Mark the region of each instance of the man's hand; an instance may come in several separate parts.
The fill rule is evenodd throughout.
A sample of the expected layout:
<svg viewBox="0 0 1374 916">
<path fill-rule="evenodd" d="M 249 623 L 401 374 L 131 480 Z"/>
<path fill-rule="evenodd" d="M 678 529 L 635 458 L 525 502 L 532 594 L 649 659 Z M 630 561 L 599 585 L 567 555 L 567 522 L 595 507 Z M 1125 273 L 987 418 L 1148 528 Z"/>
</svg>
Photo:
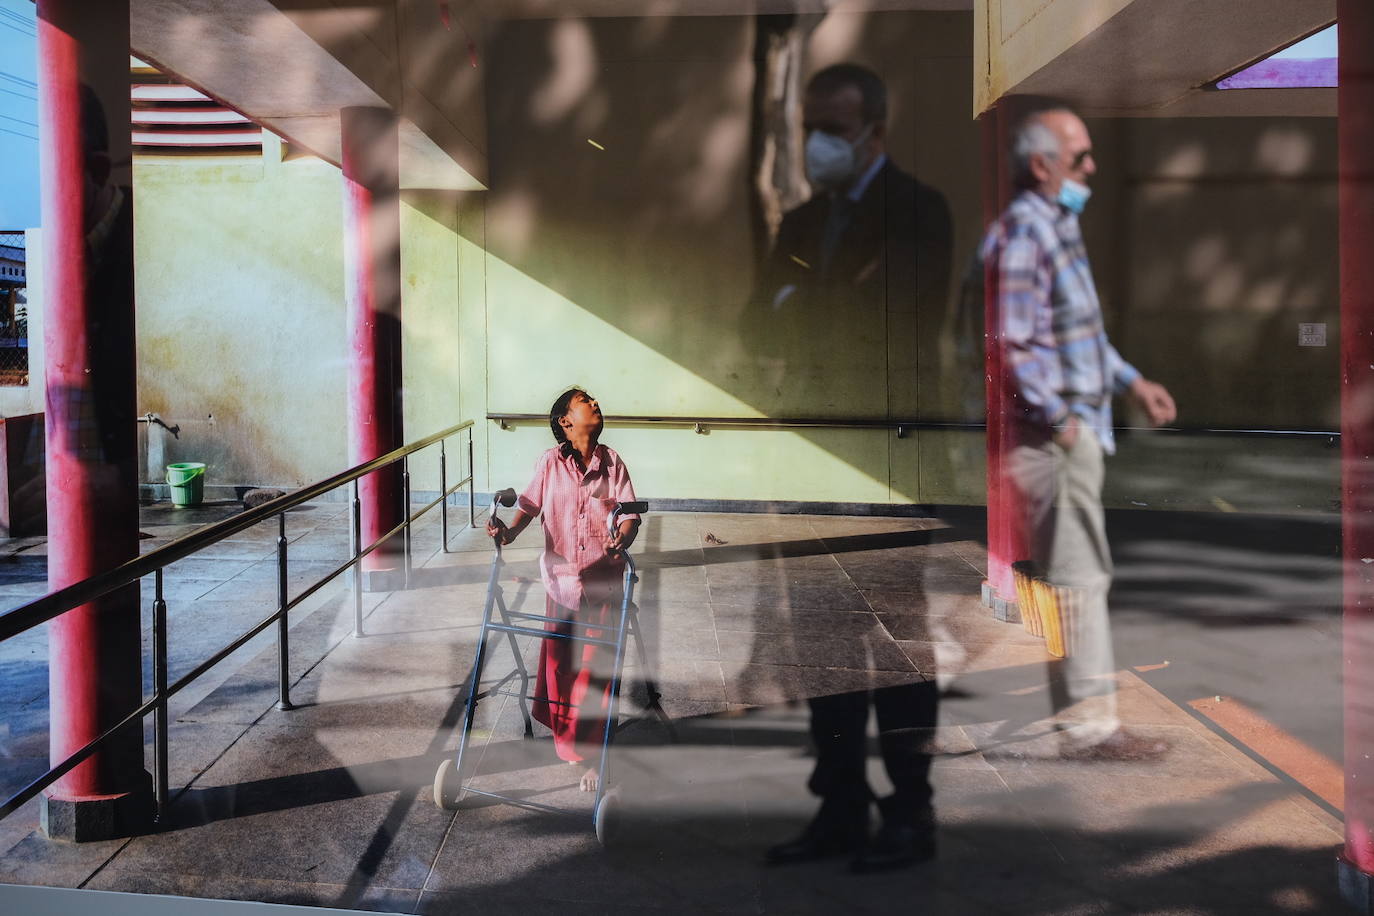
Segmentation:
<svg viewBox="0 0 1374 916">
<path fill-rule="evenodd" d="M 1172 422 L 1176 419 L 1177 411 L 1175 403 L 1165 387 L 1142 376 L 1132 383 L 1129 390 L 1130 396 L 1144 412 L 1151 426 L 1158 427 Z"/>
<path fill-rule="evenodd" d="M 1082 422 L 1076 414 L 1071 414 L 1064 424 L 1063 428 L 1055 431 L 1052 438 L 1054 443 L 1066 451 L 1070 450 L 1076 442 Z"/>
</svg>

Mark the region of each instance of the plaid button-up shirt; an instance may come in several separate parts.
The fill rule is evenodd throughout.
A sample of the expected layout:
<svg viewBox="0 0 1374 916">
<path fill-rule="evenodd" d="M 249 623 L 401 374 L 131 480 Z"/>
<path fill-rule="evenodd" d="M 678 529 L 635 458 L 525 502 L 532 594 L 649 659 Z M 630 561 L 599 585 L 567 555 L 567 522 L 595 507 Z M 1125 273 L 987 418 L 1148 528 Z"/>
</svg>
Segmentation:
<svg viewBox="0 0 1374 916">
<path fill-rule="evenodd" d="M 1124 393 L 1141 374 L 1121 357 L 1107 338 L 1077 215 L 1029 190 L 1021 192 L 984 237 L 982 252 L 998 301 L 1006 383 L 1013 398 L 1014 414 L 1024 429 L 1042 440 L 1074 414 L 1096 433 L 1107 455 L 1115 451 L 1112 416 L 1112 394 Z"/>
</svg>

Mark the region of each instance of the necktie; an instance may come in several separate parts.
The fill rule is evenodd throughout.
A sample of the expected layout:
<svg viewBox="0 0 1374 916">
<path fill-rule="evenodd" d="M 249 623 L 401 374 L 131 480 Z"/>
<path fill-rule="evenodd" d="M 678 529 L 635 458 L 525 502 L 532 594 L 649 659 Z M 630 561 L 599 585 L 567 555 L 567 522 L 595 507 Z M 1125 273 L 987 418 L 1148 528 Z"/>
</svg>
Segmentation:
<svg viewBox="0 0 1374 916">
<path fill-rule="evenodd" d="M 821 268 L 822 274 L 826 274 L 851 216 L 854 203 L 845 195 L 833 195 L 830 201 L 823 233 Z"/>
</svg>

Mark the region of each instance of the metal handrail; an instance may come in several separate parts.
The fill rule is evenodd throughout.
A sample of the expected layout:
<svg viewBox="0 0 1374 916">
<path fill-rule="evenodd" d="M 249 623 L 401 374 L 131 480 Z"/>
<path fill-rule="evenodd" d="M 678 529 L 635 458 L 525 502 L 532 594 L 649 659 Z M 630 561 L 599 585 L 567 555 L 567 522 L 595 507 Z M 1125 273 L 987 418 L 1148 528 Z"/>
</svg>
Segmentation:
<svg viewBox="0 0 1374 916">
<path fill-rule="evenodd" d="M 89 602 L 261 522 L 318 497 L 327 492 L 473 426 L 473 421 L 466 421 L 316 483 L 308 485 L 232 517 L 197 530 L 164 546 L 111 569 L 31 601 L 0 616 L 0 641 L 6 640 L 74 608 Z"/>
<path fill-rule="evenodd" d="M 623 425 L 660 425 L 693 427 L 700 433 L 708 427 L 778 429 L 801 428 L 864 429 L 896 430 L 900 438 L 909 430 L 956 430 L 985 431 L 985 422 L 938 420 L 907 418 L 842 418 L 700 417 L 661 415 L 604 416 L 605 422 Z M 1282 438 L 1340 438 L 1340 431 L 1313 429 L 1272 429 L 1216 427 L 1149 427 L 1115 426 L 1117 432 L 1145 431 L 1169 434 L 1190 434 L 1244 436 L 1272 436 Z M 493 413 L 486 414 L 488 421 L 498 421 L 503 429 L 509 428 L 508 423 L 547 422 L 547 414 L 529 413 Z"/>
<path fill-rule="evenodd" d="M 606 422 L 628 425 L 652 424 L 709 427 L 802 428 L 833 428 L 880 429 L 959 428 L 982 429 L 984 425 L 957 421 L 940 421 L 907 419 L 729 417 L 699 417 L 648 415 L 608 416 L 604 418 Z M 503 427 L 510 422 L 548 421 L 548 414 L 522 413 L 487 413 L 487 419 L 500 422 Z"/>
<path fill-rule="evenodd" d="M 153 630 L 154 696 L 0 805 L 0 818 L 4 818 L 94 754 L 106 741 L 149 713 L 155 713 L 155 800 L 160 820 L 169 801 L 167 700 L 273 624 L 278 623 L 280 709 L 290 710 L 288 613 L 347 570 L 354 569 L 355 636 L 362 636 L 361 560 L 399 533 L 404 532 L 404 575 L 408 588 L 412 567 L 410 525 L 442 503 L 442 550 L 448 552 L 448 497 L 467 486 L 470 524 L 475 525 L 473 421 L 465 421 L 222 521 L 207 526 L 119 566 L 39 598 L 0 616 L 0 643 L 150 575 L 154 575 Z M 163 592 L 163 568 L 274 516 L 278 517 L 278 602 L 275 611 L 172 684 L 168 685 L 166 607 Z M 288 540 L 286 536 L 286 512 L 349 482 L 352 486 L 352 557 L 293 598 L 288 600 Z M 365 547 L 361 542 L 359 478 L 401 460 L 406 519 Z M 440 496 L 412 515 L 409 456 L 436 443 L 440 444 Z M 447 480 L 447 438 L 467 431 L 468 476 L 449 487 Z"/>
</svg>

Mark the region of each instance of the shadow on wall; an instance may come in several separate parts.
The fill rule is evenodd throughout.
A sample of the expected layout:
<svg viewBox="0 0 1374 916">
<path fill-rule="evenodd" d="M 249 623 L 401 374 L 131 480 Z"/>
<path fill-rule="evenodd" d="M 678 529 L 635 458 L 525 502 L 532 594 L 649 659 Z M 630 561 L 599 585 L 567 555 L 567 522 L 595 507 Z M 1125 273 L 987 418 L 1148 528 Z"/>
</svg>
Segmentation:
<svg viewBox="0 0 1374 916">
<path fill-rule="evenodd" d="M 509 284 L 489 273 L 489 333 L 494 362 L 530 324 L 558 324 L 566 335 L 559 351 L 516 374 L 493 372 L 488 403 L 495 409 L 529 411 L 567 378 L 582 379 L 619 413 L 861 417 L 946 417 L 939 352 L 948 304 L 945 294 L 919 304 L 908 297 L 806 315 L 760 314 L 750 298 L 756 268 L 751 256 L 749 130 L 754 75 L 752 18 L 666 18 L 520 21 L 496 24 L 489 48 L 488 101 L 492 182 L 485 229 L 492 262 L 508 265 Z M 847 50 L 885 76 L 892 96 L 893 160 L 949 196 L 963 243 L 969 248 L 977 234 L 976 134 L 967 118 L 966 58 L 947 56 L 949 44 L 966 39 L 972 21 L 963 13 L 847 17 L 834 20 L 841 36 L 818 29 L 808 70 L 830 62 L 824 54 Z M 895 499 L 916 498 L 914 446 L 899 460 L 896 449 L 869 441 L 843 460 L 885 487 L 904 476 Z M 598 352 L 600 321 L 627 335 L 645 348 L 636 354 Z M 828 448 L 836 438 L 822 431 L 797 434 Z M 926 148 L 915 140 L 927 131 L 947 138 Z M 895 28 L 912 39 L 899 48 L 891 37 Z M 672 365 L 687 370 L 668 381 L 664 371 Z M 890 267 L 913 273 L 915 264 Z"/>
<path fill-rule="evenodd" d="M 948 356 L 959 351 L 956 293 L 903 315 L 891 301 L 885 311 L 797 323 L 751 315 L 748 131 L 753 29 L 748 17 L 521 21 L 497 24 L 490 42 L 488 96 L 493 176 L 486 228 L 489 253 L 563 301 L 532 302 L 491 284 L 491 347 L 536 319 L 563 323 L 572 344 L 514 382 L 494 375 L 488 402 L 495 410 L 532 410 L 529 392 L 553 391 L 572 376 L 614 400 L 616 413 L 749 412 L 772 416 L 961 417 L 972 366 Z M 1094 120 L 1095 139 L 1107 155 L 1085 226 L 1111 332 L 1126 357 L 1174 389 L 1185 424 L 1293 428 L 1332 423 L 1336 401 L 1334 124 L 1326 119 Z M 954 271 L 966 264 L 980 230 L 976 132 L 964 101 L 967 59 L 949 56 L 950 35 L 967 31 L 964 15 L 926 14 L 829 15 L 813 37 L 808 71 L 839 53 L 871 65 L 887 78 L 892 96 L 893 159 L 948 196 L 955 221 Z M 858 471 L 890 486 L 893 500 L 921 499 L 913 445 L 890 444 L 844 456 Z M 631 337 L 653 355 L 588 369 L 590 315 Z M 920 479 L 958 475 L 961 460 L 954 449 L 926 450 Z M 1326 323 L 1328 348 L 1297 347 L 1298 323 Z M 695 391 L 658 385 L 664 360 L 691 373 Z M 801 438 L 826 448 L 833 439 L 802 431 Z"/>
<path fill-rule="evenodd" d="M 1114 248 L 1115 335 L 1123 352 L 1149 375 L 1168 381 L 1186 425 L 1287 429 L 1338 429 L 1339 425 L 1336 123 L 1330 118 L 1237 118 L 1120 121 L 1124 177 L 1118 239 L 1097 249 Z M 1299 328 L 1305 323 L 1324 326 L 1325 345 L 1301 345 Z"/>
</svg>

